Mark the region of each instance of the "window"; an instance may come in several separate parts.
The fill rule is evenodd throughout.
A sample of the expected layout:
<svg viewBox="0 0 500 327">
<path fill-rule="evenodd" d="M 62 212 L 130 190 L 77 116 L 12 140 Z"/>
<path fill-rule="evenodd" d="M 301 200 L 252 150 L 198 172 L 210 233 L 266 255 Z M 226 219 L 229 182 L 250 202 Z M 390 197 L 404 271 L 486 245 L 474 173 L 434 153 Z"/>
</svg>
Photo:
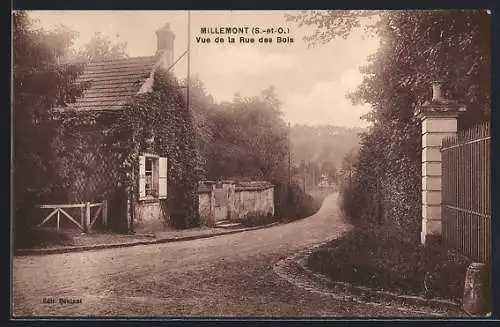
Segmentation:
<svg viewBox="0 0 500 327">
<path fill-rule="evenodd" d="M 140 156 L 139 165 L 139 200 L 156 199 L 165 199 L 167 195 L 167 158 L 149 154 Z"/>
<path fill-rule="evenodd" d="M 148 196 L 154 196 L 153 187 L 153 162 L 154 158 L 146 157 L 145 162 L 145 195 Z"/>
</svg>

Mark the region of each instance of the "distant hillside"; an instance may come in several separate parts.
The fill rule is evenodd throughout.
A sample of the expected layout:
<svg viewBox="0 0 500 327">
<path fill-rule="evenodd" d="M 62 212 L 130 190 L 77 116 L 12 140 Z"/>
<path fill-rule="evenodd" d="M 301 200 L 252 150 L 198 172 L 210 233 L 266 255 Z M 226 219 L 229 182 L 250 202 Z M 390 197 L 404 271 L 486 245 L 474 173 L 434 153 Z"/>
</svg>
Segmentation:
<svg viewBox="0 0 500 327">
<path fill-rule="evenodd" d="M 314 126 L 298 125 L 291 126 L 291 146 L 292 160 L 294 165 L 298 165 L 303 161 L 306 163 L 313 162 L 319 165 L 326 161 L 333 162 L 337 168 L 340 168 L 343 157 L 352 149 L 359 148 L 359 138 L 358 134 L 367 130 L 360 128 L 350 128 L 327 125 Z"/>
</svg>

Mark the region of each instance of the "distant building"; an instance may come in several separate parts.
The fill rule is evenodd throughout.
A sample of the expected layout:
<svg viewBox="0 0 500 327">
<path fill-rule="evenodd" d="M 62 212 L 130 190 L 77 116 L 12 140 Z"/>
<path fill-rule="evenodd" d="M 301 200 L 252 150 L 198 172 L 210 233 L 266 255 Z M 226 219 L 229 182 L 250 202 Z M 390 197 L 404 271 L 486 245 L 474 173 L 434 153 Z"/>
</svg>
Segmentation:
<svg viewBox="0 0 500 327">
<path fill-rule="evenodd" d="M 318 185 L 318 187 L 322 188 L 327 187 L 331 187 L 332 185 L 332 183 L 330 183 L 329 179 L 327 174 L 322 174 L 321 177 L 320 181 Z"/>
</svg>

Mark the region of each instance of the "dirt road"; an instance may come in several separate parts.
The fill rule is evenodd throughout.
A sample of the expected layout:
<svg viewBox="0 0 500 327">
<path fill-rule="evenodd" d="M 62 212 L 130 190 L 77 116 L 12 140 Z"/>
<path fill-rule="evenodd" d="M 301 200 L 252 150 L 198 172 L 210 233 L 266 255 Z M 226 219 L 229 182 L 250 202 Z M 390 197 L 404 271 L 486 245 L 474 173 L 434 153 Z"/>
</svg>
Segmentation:
<svg viewBox="0 0 500 327">
<path fill-rule="evenodd" d="M 408 316 L 409 312 L 401 312 L 395 309 L 345 302 L 298 288 L 279 278 L 273 271 L 273 266 L 279 259 L 345 231 L 347 227 L 338 214 L 336 194 L 328 197 L 318 213 L 306 219 L 265 229 L 190 241 L 85 252 L 14 258 L 13 269 L 13 315 L 18 316 L 103 316 L 168 317 L 195 316 L 200 317 L 241 316 L 245 317 L 364 316 Z M 68 300 L 60 304 L 60 298 Z"/>
</svg>

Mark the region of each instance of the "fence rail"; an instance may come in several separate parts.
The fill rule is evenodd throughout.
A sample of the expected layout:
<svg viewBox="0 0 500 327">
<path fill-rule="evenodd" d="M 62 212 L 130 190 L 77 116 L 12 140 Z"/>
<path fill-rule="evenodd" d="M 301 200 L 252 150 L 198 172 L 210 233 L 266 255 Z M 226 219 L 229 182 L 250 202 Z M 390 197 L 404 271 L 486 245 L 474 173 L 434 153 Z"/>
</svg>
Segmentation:
<svg viewBox="0 0 500 327">
<path fill-rule="evenodd" d="M 47 204 L 37 206 L 41 209 L 53 209 L 37 226 L 42 226 L 52 219 L 52 217 L 56 217 L 56 227 L 59 232 L 61 218 L 65 217 L 83 231 L 88 233 L 92 228 L 100 216 L 102 220 L 103 226 L 107 227 L 108 208 L 108 204 L 105 199 L 102 203 L 90 203 L 90 202 L 78 204 L 63 204 L 51 205 Z M 80 208 L 80 223 L 77 218 L 69 214 L 66 209 L 73 209 L 76 208 Z M 91 208 L 98 208 L 94 212 L 92 217 L 92 212 Z"/>
<path fill-rule="evenodd" d="M 444 241 L 473 259 L 485 262 L 491 262 L 491 180 L 490 157 L 490 123 L 484 123 L 468 130 L 459 132 L 456 136 L 443 140 L 441 151 L 442 155 L 442 225 Z"/>
</svg>

